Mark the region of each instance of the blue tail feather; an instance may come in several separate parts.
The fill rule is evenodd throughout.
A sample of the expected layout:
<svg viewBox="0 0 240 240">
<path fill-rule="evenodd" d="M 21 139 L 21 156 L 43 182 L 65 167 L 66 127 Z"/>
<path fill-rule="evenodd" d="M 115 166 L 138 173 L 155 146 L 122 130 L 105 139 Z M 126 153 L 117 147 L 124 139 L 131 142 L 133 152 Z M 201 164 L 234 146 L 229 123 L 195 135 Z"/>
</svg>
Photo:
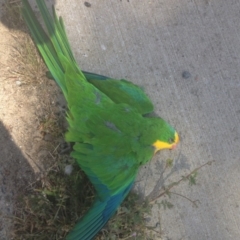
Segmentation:
<svg viewBox="0 0 240 240">
<path fill-rule="evenodd" d="M 131 189 L 133 182 L 131 182 L 127 187 L 117 194 L 112 196 L 110 196 L 103 201 L 99 200 L 101 199 L 96 199 L 93 205 L 90 209 L 84 216 L 75 226 L 71 232 L 69 234 L 66 239 L 69 240 L 88 240 L 93 239 L 94 236 L 102 229 L 109 219 L 116 211 L 119 206 Z"/>
</svg>

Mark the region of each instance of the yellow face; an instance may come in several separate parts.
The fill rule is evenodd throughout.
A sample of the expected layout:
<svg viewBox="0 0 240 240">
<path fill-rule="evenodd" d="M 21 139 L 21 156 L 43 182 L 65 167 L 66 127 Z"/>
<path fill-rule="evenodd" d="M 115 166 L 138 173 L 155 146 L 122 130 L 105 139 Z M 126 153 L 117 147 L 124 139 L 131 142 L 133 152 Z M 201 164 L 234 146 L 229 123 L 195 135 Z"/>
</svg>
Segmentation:
<svg viewBox="0 0 240 240">
<path fill-rule="evenodd" d="M 155 153 L 160 150 L 165 149 L 174 149 L 179 141 L 179 137 L 177 132 L 175 132 L 174 137 L 174 139 L 170 139 L 169 142 L 164 142 L 157 140 L 156 143 L 155 141 L 153 145 L 155 149 L 155 150 L 154 154 Z"/>
</svg>

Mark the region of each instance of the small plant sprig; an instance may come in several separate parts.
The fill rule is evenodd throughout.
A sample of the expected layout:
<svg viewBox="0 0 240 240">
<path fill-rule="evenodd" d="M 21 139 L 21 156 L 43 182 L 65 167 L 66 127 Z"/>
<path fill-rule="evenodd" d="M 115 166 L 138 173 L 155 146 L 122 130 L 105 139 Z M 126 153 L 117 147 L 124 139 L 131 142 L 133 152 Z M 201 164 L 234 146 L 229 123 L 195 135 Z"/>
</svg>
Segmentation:
<svg viewBox="0 0 240 240">
<path fill-rule="evenodd" d="M 181 177 L 178 181 L 170 183 L 167 187 L 164 187 L 161 193 L 156 197 L 150 201 L 150 204 L 154 204 L 158 199 L 165 195 L 166 195 L 169 197 L 173 194 L 180 196 L 188 200 L 196 207 L 197 207 L 196 201 L 197 203 L 198 201 L 199 200 L 193 201 L 185 196 L 178 193 L 171 192 L 170 190 L 180 184 L 184 181 L 189 181 L 189 185 L 191 186 L 196 185 L 196 180 L 197 174 L 199 170 L 207 165 L 210 165 L 215 161 L 213 160 L 205 163 L 196 168 L 186 175 Z M 171 208 L 173 207 L 168 201 L 167 203 L 165 199 L 162 205 L 165 209 L 166 207 Z M 172 160 L 168 159 L 166 162 L 166 164 L 164 170 L 165 172 L 165 169 L 172 166 Z"/>
<path fill-rule="evenodd" d="M 196 208 L 198 200 L 193 201 L 187 197 L 181 194 L 170 191 L 173 188 L 177 186 L 181 183 L 185 181 L 189 181 L 189 186 L 196 185 L 196 179 L 198 171 L 202 168 L 207 165 L 211 165 L 215 161 L 209 161 L 196 168 L 186 175 L 181 177 L 177 182 L 173 182 L 163 189 L 161 193 L 155 198 L 149 201 L 147 199 L 139 203 L 139 198 L 138 194 L 130 193 L 119 209 L 117 213 L 109 222 L 107 226 L 98 236 L 97 240 L 110 239 L 152 239 L 148 238 L 151 231 L 160 234 L 152 227 L 146 226 L 146 216 L 151 215 L 151 211 L 153 204 L 155 204 L 158 199 L 164 196 L 168 196 L 170 198 L 172 193 L 186 199 L 191 202 Z M 160 209 L 161 205 L 164 209 L 170 209 L 175 206 L 168 200 L 165 199 L 158 203 L 157 204 Z M 173 167 L 173 160 L 167 158 L 165 166 L 164 171 L 168 168 Z"/>
</svg>

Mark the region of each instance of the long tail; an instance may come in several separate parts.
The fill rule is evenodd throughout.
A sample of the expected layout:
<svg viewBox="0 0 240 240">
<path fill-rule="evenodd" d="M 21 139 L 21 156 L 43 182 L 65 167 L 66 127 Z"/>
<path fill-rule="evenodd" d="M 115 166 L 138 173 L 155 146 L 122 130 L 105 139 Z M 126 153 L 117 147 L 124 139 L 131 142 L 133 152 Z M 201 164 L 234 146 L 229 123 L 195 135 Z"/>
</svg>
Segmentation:
<svg viewBox="0 0 240 240">
<path fill-rule="evenodd" d="M 133 182 L 131 184 L 127 186 L 124 190 L 119 193 L 115 195 L 110 197 L 104 201 L 99 200 L 97 199 L 94 203 L 92 207 L 90 209 L 79 222 L 75 225 L 73 229 L 67 237 L 66 239 L 69 240 L 90 240 L 94 238 L 94 237 L 104 226 L 116 211 L 119 206 L 132 188 Z"/>
<path fill-rule="evenodd" d="M 62 18 L 57 18 L 54 7 L 53 10 L 53 18 L 50 14 L 46 6 L 45 1 L 40 0 L 36 0 L 39 9 L 46 26 L 48 35 L 44 30 L 37 19 L 28 1 L 29 0 L 22 0 L 23 4 L 22 13 L 25 20 L 27 24 L 34 39 L 38 49 L 42 56 L 51 74 L 58 84 L 62 90 L 65 96 L 67 91 L 65 81 L 64 75 L 66 67 L 66 62 L 71 65 L 75 72 L 81 76 L 81 78 L 85 80 L 85 78 L 78 66 L 74 58 L 65 30 Z"/>
</svg>

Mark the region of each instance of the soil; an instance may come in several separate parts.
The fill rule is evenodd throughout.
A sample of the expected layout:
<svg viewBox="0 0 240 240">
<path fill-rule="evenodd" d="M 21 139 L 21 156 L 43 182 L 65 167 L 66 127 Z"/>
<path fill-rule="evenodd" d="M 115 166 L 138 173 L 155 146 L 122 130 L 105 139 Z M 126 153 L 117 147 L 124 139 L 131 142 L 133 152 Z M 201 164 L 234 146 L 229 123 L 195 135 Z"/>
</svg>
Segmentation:
<svg viewBox="0 0 240 240">
<path fill-rule="evenodd" d="M 34 181 L 41 177 L 44 172 L 54 163 L 54 159 L 51 159 L 51 152 L 57 149 L 62 141 L 61 132 L 62 124 L 59 120 L 63 117 L 65 103 L 56 84 L 45 77 L 45 67 L 38 54 L 22 22 L 15 25 L 6 23 L 13 23 L 7 19 L 9 15 L 4 14 L 5 6 L 0 0 L 0 15 L 1 19 L 0 26 L 0 109 L 0 239 L 5 240 L 14 239 L 12 221 L 15 210 L 17 212 L 18 202 L 23 193 L 31 187 Z"/>
</svg>

